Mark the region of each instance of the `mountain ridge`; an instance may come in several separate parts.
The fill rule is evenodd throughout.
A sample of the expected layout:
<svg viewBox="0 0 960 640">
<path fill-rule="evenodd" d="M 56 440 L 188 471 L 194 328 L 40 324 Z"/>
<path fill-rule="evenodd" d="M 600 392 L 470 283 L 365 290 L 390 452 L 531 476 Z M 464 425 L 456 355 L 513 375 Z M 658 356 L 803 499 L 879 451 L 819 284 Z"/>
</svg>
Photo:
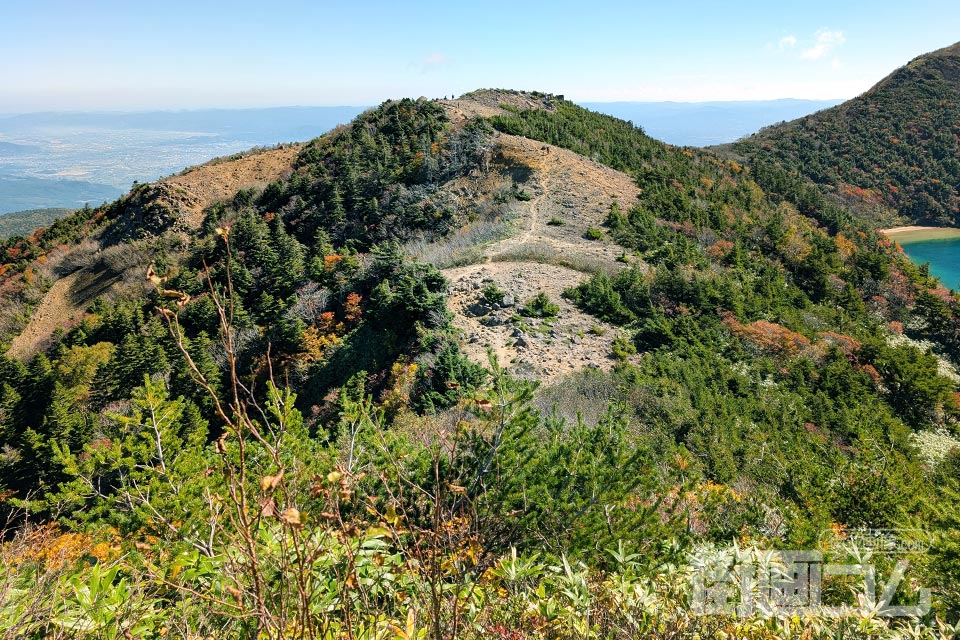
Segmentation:
<svg viewBox="0 0 960 640">
<path fill-rule="evenodd" d="M 756 162 L 769 163 L 806 176 L 824 188 L 832 197 L 848 206 L 876 226 L 893 226 L 899 223 L 956 224 L 960 217 L 960 47 L 959 43 L 918 57 L 891 73 L 863 94 L 839 106 L 785 124 L 768 127 L 728 148 Z"/>
<path fill-rule="evenodd" d="M 317 628 L 421 636 L 415 626 L 428 619 L 434 637 L 453 637 L 466 619 L 477 637 L 563 635 L 566 622 L 529 602 L 555 604 L 608 638 L 653 635 L 771 637 L 768 619 L 691 615 L 688 571 L 700 553 L 721 554 L 724 569 L 741 547 L 804 549 L 846 538 L 848 531 L 924 523 L 946 539 L 917 569 L 917 584 L 931 585 L 937 615 L 957 619 L 956 561 L 960 332 L 960 301 L 845 207 L 793 172 L 654 140 L 632 124 L 539 92 L 483 90 L 453 100 L 393 99 L 297 149 L 279 149 L 270 167 L 237 170 L 257 154 L 211 164 L 136 189 L 111 205 L 78 211 L 28 238 L 0 243 L 4 333 L 19 334 L 15 353 L 0 358 L 0 512 L 49 524 L 53 549 L 68 541 L 82 549 L 59 577 L 114 593 L 131 583 L 146 606 L 136 622 L 157 634 L 318 636 Z M 31 591 L 38 617 L 13 623 L 41 635 L 64 598 L 46 583 Z M 77 317 L 20 330 L 32 309 L 47 318 L 69 296 Z M 9 563 L 23 585 L 34 587 L 35 563 Z M 831 635 L 830 622 L 801 621 L 806 636 Z M 883 631 L 925 633 L 917 621 L 892 621 Z M 106 565 L 124 571 L 122 581 L 97 577 Z M 483 593 L 477 607 L 464 607 L 464 594 Z M 858 612 L 857 624 L 889 624 Z M 30 559 L 27 542 L 8 553 Z M 622 594 L 642 594 L 642 603 L 625 603 Z M 207 592 L 226 603 L 212 612 Z"/>
</svg>

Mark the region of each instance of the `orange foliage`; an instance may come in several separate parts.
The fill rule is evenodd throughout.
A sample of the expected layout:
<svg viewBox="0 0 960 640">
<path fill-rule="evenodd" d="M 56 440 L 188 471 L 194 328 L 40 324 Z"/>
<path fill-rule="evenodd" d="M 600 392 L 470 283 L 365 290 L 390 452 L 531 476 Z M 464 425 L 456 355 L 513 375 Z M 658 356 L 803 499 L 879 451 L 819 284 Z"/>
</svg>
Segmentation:
<svg viewBox="0 0 960 640">
<path fill-rule="evenodd" d="M 871 378 L 875 385 L 881 385 L 883 380 L 882 377 L 873 365 L 866 364 L 857 367 L 862 371 L 868 375 Z"/>
<path fill-rule="evenodd" d="M 340 342 L 339 337 L 332 333 L 327 334 L 323 334 L 315 327 L 308 327 L 304 332 L 301 346 L 302 350 L 299 360 L 307 364 L 321 360 L 326 350 Z"/>
<path fill-rule="evenodd" d="M 347 297 L 344 309 L 344 316 L 347 323 L 354 325 L 360 322 L 362 316 L 362 312 L 360 305 L 362 298 L 358 293 L 350 293 Z"/>
<path fill-rule="evenodd" d="M 343 259 L 342 255 L 335 254 L 324 257 L 324 270 L 327 272 L 332 272 Z"/>
<path fill-rule="evenodd" d="M 24 562 L 37 565 L 48 571 L 56 571 L 83 558 L 92 558 L 102 562 L 117 556 L 118 549 L 115 544 L 103 541 L 95 541 L 87 535 L 71 532 L 62 533 L 57 523 L 50 523 L 35 528 L 28 532 L 19 544 L 7 543 L 2 549 L 2 559 L 7 566 L 14 567 Z"/>
<path fill-rule="evenodd" d="M 734 246 L 733 242 L 724 239 L 720 239 L 708 248 L 706 252 L 709 257 L 714 260 L 718 260 L 727 256 Z"/>
<path fill-rule="evenodd" d="M 866 204 L 876 204 L 882 201 L 882 195 L 878 190 L 872 189 L 867 189 L 854 185 L 845 183 L 841 183 L 838 187 L 839 194 L 848 200 Z"/>
<path fill-rule="evenodd" d="M 343 329 L 342 323 L 336 322 L 334 313 L 329 311 L 321 313 L 319 320 L 317 324 L 317 328 L 320 332 L 327 333 L 340 333 Z"/>
<path fill-rule="evenodd" d="M 792 358 L 810 351 L 811 342 L 803 335 L 792 331 L 781 325 L 767 321 L 761 320 L 745 325 L 738 322 L 731 314 L 724 316 L 723 323 L 728 326 L 734 335 L 759 347 L 762 351 L 772 354 Z"/>
<path fill-rule="evenodd" d="M 837 347 L 840 351 L 849 356 L 861 348 L 861 343 L 850 336 L 830 331 L 819 333 L 820 338 L 829 345 Z"/>
</svg>

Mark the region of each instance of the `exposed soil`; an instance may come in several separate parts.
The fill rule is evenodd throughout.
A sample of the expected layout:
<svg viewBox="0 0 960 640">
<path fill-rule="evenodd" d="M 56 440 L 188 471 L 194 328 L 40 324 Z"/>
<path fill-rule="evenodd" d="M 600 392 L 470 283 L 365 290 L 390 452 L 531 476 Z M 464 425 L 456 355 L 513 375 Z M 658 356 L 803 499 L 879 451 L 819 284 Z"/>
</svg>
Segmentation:
<svg viewBox="0 0 960 640">
<path fill-rule="evenodd" d="M 483 247 L 477 264 L 443 270 L 452 283 L 449 307 L 455 315 L 454 325 L 463 331 L 462 347 L 470 359 L 486 364 L 487 349 L 493 349 L 502 364 L 523 375 L 530 375 L 547 381 L 585 367 L 608 369 L 615 363 L 609 354 L 618 330 L 584 313 L 560 297 L 565 289 L 581 283 L 591 272 L 602 270 L 613 272 L 624 267 L 624 249 L 605 236 L 595 241 L 585 237 L 588 229 L 602 229 L 614 201 L 627 211 L 640 193 L 631 177 L 567 150 L 517 136 L 495 134 L 493 166 L 510 173 L 523 198 L 513 203 L 514 224 L 511 236 Z M 557 319 L 550 322 L 515 319 L 515 307 L 477 316 L 476 307 L 484 281 L 494 282 L 520 305 L 542 290 L 561 307 Z M 505 112 L 498 105 L 508 100 L 530 100 L 530 105 L 507 103 L 518 108 L 544 108 L 526 94 L 483 92 L 481 101 L 470 99 L 441 101 L 453 121 Z"/>
<path fill-rule="evenodd" d="M 79 279 L 79 274 L 74 273 L 56 281 L 44 297 L 32 315 L 27 325 L 21 333 L 14 338 L 7 353 L 10 358 L 26 359 L 35 354 L 57 327 L 66 328 L 81 318 L 84 309 L 76 306 L 72 292 Z"/>
<path fill-rule="evenodd" d="M 198 228 L 202 223 L 205 209 L 216 202 L 232 197 L 239 189 L 263 186 L 289 173 L 302 145 L 294 144 L 280 147 L 246 153 L 239 157 L 215 160 L 158 181 L 155 193 L 177 216 L 176 227 L 182 230 Z M 118 280 L 107 273 L 93 273 L 87 270 L 82 270 L 57 280 L 44 296 L 23 331 L 12 341 L 8 356 L 26 360 L 40 349 L 57 328 L 67 328 L 78 322 L 87 307 L 99 296 L 108 293 Z"/>
<path fill-rule="evenodd" d="M 179 219 L 178 226 L 190 229 L 198 228 L 202 223 L 204 209 L 217 202 L 233 197 L 238 190 L 264 186 L 291 173 L 297 155 L 302 148 L 301 144 L 292 144 L 245 154 L 240 158 L 225 160 L 219 159 L 158 181 L 169 186 L 183 198 L 175 203 Z"/>
<path fill-rule="evenodd" d="M 582 280 L 583 274 L 562 266 L 524 262 L 511 262 L 474 265 L 446 270 L 445 275 L 452 281 L 448 306 L 455 315 L 454 324 L 464 334 L 461 346 L 469 359 L 487 365 L 487 352 L 489 348 L 496 354 L 501 365 L 520 375 L 547 380 L 587 367 L 609 370 L 615 362 L 611 355 L 612 344 L 618 333 L 618 329 L 584 313 L 562 297 L 563 289 Z M 542 291 L 560 307 L 555 318 L 527 318 L 520 315 L 521 306 Z M 491 309 L 482 303 L 482 290 L 487 283 L 493 283 L 506 294 L 506 305 Z"/>
</svg>

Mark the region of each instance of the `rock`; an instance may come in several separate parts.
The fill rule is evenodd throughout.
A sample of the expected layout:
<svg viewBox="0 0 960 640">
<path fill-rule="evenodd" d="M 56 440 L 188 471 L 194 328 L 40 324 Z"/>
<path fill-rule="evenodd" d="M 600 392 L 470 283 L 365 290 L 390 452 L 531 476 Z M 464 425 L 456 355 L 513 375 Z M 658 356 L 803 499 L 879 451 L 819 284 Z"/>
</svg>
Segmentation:
<svg viewBox="0 0 960 640">
<path fill-rule="evenodd" d="M 503 298 L 501 303 L 503 308 L 511 307 L 515 305 L 515 299 L 513 295 L 509 294 L 504 294 Z"/>
<path fill-rule="evenodd" d="M 486 318 L 484 324 L 488 326 L 501 326 L 505 325 L 509 323 L 509 318 L 505 314 L 501 313 L 495 313 Z"/>
<path fill-rule="evenodd" d="M 581 336 L 575 335 L 571 338 L 571 340 L 573 344 L 578 345 L 582 343 L 582 338 L 579 337 Z"/>
<path fill-rule="evenodd" d="M 529 343 L 522 334 L 521 336 L 517 337 L 515 341 L 514 346 L 518 348 L 525 348 L 529 346 Z"/>
<path fill-rule="evenodd" d="M 526 335 L 521 329 L 517 328 L 515 328 L 512 333 L 511 336 L 515 338 L 520 337 L 522 337 Z"/>
<path fill-rule="evenodd" d="M 487 314 L 491 311 L 490 307 L 485 304 L 481 303 L 476 303 L 467 308 L 467 314 L 476 317 L 483 316 Z"/>
</svg>

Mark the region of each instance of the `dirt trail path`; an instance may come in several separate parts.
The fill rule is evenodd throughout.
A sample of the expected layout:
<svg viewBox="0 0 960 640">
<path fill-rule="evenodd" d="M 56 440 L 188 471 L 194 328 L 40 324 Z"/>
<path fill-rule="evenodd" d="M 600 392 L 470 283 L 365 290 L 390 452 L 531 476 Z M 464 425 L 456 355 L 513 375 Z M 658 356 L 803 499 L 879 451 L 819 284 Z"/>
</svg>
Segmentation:
<svg viewBox="0 0 960 640">
<path fill-rule="evenodd" d="M 616 270 L 623 266 L 617 261 L 624 249 L 608 238 L 590 240 L 585 237 L 587 230 L 601 228 L 609 213 L 611 205 L 616 202 L 626 211 L 640 193 L 631 177 L 567 150 L 520 137 L 501 134 L 496 139 L 500 154 L 509 162 L 528 168 L 531 174 L 519 187 L 533 197 L 527 202 L 519 203 L 518 233 L 486 247 L 484 253 L 487 262 L 512 260 L 562 263 L 582 271 L 589 271 L 601 268 Z"/>
<path fill-rule="evenodd" d="M 610 353 L 619 330 L 586 314 L 562 297 L 564 291 L 584 280 L 590 272 L 598 270 L 616 271 L 626 266 L 618 260 L 625 250 L 608 238 L 592 240 L 585 238 L 588 228 L 602 228 L 614 201 L 627 211 L 640 193 L 632 178 L 570 151 L 521 137 L 497 133 L 494 140 L 499 164 L 526 174 L 515 186 L 532 197 L 527 201 L 514 201 L 515 234 L 486 246 L 478 263 L 442 271 L 452 284 L 448 305 L 455 317 L 454 324 L 462 333 L 461 347 L 469 359 L 486 365 L 488 348 L 496 354 L 501 364 L 519 375 L 531 376 L 549 383 L 566 374 L 587 367 L 609 370 L 615 362 Z M 560 307 L 556 317 L 548 320 L 520 318 L 518 307 L 541 291 Z M 505 292 L 510 303 L 502 308 L 485 308 L 481 303 L 483 286 L 492 283 Z M 457 100 L 450 118 L 455 119 L 475 115 L 490 115 L 498 109 L 489 105 L 471 105 Z"/>
</svg>

